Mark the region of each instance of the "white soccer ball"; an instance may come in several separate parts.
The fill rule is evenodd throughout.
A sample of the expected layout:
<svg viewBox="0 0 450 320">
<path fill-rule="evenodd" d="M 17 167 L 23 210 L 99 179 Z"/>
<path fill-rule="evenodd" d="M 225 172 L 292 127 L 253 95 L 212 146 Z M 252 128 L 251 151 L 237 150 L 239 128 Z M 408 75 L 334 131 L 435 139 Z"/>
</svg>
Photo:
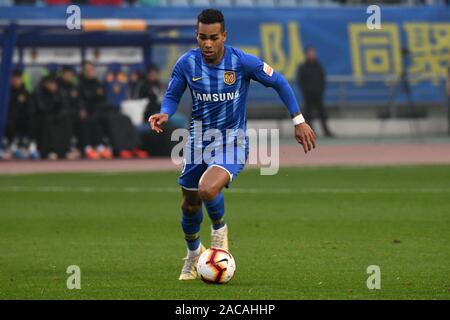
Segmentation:
<svg viewBox="0 0 450 320">
<path fill-rule="evenodd" d="M 222 249 L 214 248 L 210 248 L 203 252 L 199 258 L 197 266 L 197 271 L 200 277 L 204 282 L 212 284 L 223 284 L 229 282 L 232 278 L 235 272 L 236 268 L 235 260 L 231 254 L 227 251 Z"/>
</svg>

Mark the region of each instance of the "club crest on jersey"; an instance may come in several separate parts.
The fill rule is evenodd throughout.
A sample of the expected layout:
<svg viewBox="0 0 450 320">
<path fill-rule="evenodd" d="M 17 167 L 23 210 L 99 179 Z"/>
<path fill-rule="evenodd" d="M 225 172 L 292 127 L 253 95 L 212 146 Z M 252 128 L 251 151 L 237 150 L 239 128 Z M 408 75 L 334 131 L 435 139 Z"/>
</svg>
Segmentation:
<svg viewBox="0 0 450 320">
<path fill-rule="evenodd" d="M 234 84 L 236 80 L 236 76 L 234 71 L 226 71 L 224 74 L 224 83 L 228 85 L 230 85 Z"/>
</svg>

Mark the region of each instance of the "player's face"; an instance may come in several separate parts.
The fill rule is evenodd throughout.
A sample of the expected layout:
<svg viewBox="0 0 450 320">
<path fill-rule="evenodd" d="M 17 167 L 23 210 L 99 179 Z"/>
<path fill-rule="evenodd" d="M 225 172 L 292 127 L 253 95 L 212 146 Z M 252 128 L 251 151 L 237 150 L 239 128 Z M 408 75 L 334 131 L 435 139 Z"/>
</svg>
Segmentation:
<svg viewBox="0 0 450 320">
<path fill-rule="evenodd" d="M 221 23 L 208 24 L 204 24 L 200 22 L 198 25 L 198 29 L 196 35 L 198 45 L 202 52 L 203 56 L 207 62 L 212 63 L 219 63 L 223 55 L 225 41 L 227 36 L 226 31 L 222 32 Z"/>
</svg>

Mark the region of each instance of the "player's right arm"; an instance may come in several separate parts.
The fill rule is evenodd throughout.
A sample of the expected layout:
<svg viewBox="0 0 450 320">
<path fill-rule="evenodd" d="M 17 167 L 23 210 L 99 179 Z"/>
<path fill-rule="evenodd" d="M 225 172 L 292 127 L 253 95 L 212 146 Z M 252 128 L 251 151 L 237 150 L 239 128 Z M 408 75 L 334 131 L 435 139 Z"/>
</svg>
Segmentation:
<svg viewBox="0 0 450 320">
<path fill-rule="evenodd" d="M 161 105 L 160 113 L 150 116 L 148 120 L 152 129 L 158 133 L 163 132 L 162 127 L 176 111 L 181 98 L 187 86 L 187 82 L 182 69 L 183 59 L 180 58 L 177 62 L 174 67 L 168 87 Z"/>
</svg>

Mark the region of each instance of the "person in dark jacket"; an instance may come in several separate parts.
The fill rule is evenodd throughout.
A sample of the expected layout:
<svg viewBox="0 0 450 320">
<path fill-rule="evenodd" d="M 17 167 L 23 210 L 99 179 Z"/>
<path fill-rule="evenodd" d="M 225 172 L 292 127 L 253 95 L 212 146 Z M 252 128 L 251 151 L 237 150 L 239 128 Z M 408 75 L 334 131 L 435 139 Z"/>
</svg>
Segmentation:
<svg viewBox="0 0 450 320">
<path fill-rule="evenodd" d="M 13 158 L 24 159 L 28 158 L 37 159 L 39 158 L 39 154 L 37 150 L 33 113 L 33 105 L 32 98 L 26 89 L 22 77 L 22 71 L 18 69 L 15 69 L 12 74 L 11 81 L 11 87 L 5 136 L 7 141 L 8 153 L 5 158 Z"/>
<path fill-rule="evenodd" d="M 129 92 L 128 95 L 130 99 L 139 99 L 139 92 L 141 87 L 144 70 L 144 65 L 140 63 L 135 63 L 137 64 L 134 64 L 129 67 L 128 76 L 128 88 Z"/>
<path fill-rule="evenodd" d="M 53 160 L 63 158 L 72 159 L 72 155 L 70 154 L 71 140 L 73 133 L 71 122 L 69 109 L 65 104 L 58 86 L 57 77 L 53 74 L 49 74 L 43 78 L 35 93 L 35 103 L 38 138 L 38 145 L 43 157 Z"/>
<path fill-rule="evenodd" d="M 72 67 L 67 65 L 68 66 L 63 66 L 59 80 L 59 88 L 62 96 L 63 102 L 69 110 L 74 136 L 77 142 L 73 144 L 73 151 L 79 157 L 84 150 L 88 143 L 88 138 L 87 113 L 82 104 L 78 91 L 77 80 L 75 76 L 75 73 Z"/>
<path fill-rule="evenodd" d="M 306 50 L 306 61 L 298 68 L 297 75 L 297 79 L 304 98 L 304 105 L 302 109 L 302 112 L 307 122 L 312 126 L 315 110 L 318 113 L 323 129 L 325 136 L 329 137 L 333 136 L 327 125 L 327 114 L 323 102 L 323 98 L 325 87 L 325 82 L 326 76 L 323 68 L 317 59 L 316 51 L 314 47 L 308 47 Z"/>
<path fill-rule="evenodd" d="M 79 78 L 79 85 L 78 90 L 82 106 L 81 108 L 86 117 L 85 119 L 87 126 L 88 134 L 88 138 L 85 146 L 84 153 L 88 159 L 95 160 L 102 158 L 107 159 L 111 159 L 113 155 L 111 150 L 107 145 L 105 139 L 108 139 L 107 132 L 105 125 L 105 118 L 109 110 L 106 99 L 106 93 L 102 83 L 97 79 L 95 67 L 91 62 L 84 62 L 82 66 L 82 73 Z"/>
</svg>

